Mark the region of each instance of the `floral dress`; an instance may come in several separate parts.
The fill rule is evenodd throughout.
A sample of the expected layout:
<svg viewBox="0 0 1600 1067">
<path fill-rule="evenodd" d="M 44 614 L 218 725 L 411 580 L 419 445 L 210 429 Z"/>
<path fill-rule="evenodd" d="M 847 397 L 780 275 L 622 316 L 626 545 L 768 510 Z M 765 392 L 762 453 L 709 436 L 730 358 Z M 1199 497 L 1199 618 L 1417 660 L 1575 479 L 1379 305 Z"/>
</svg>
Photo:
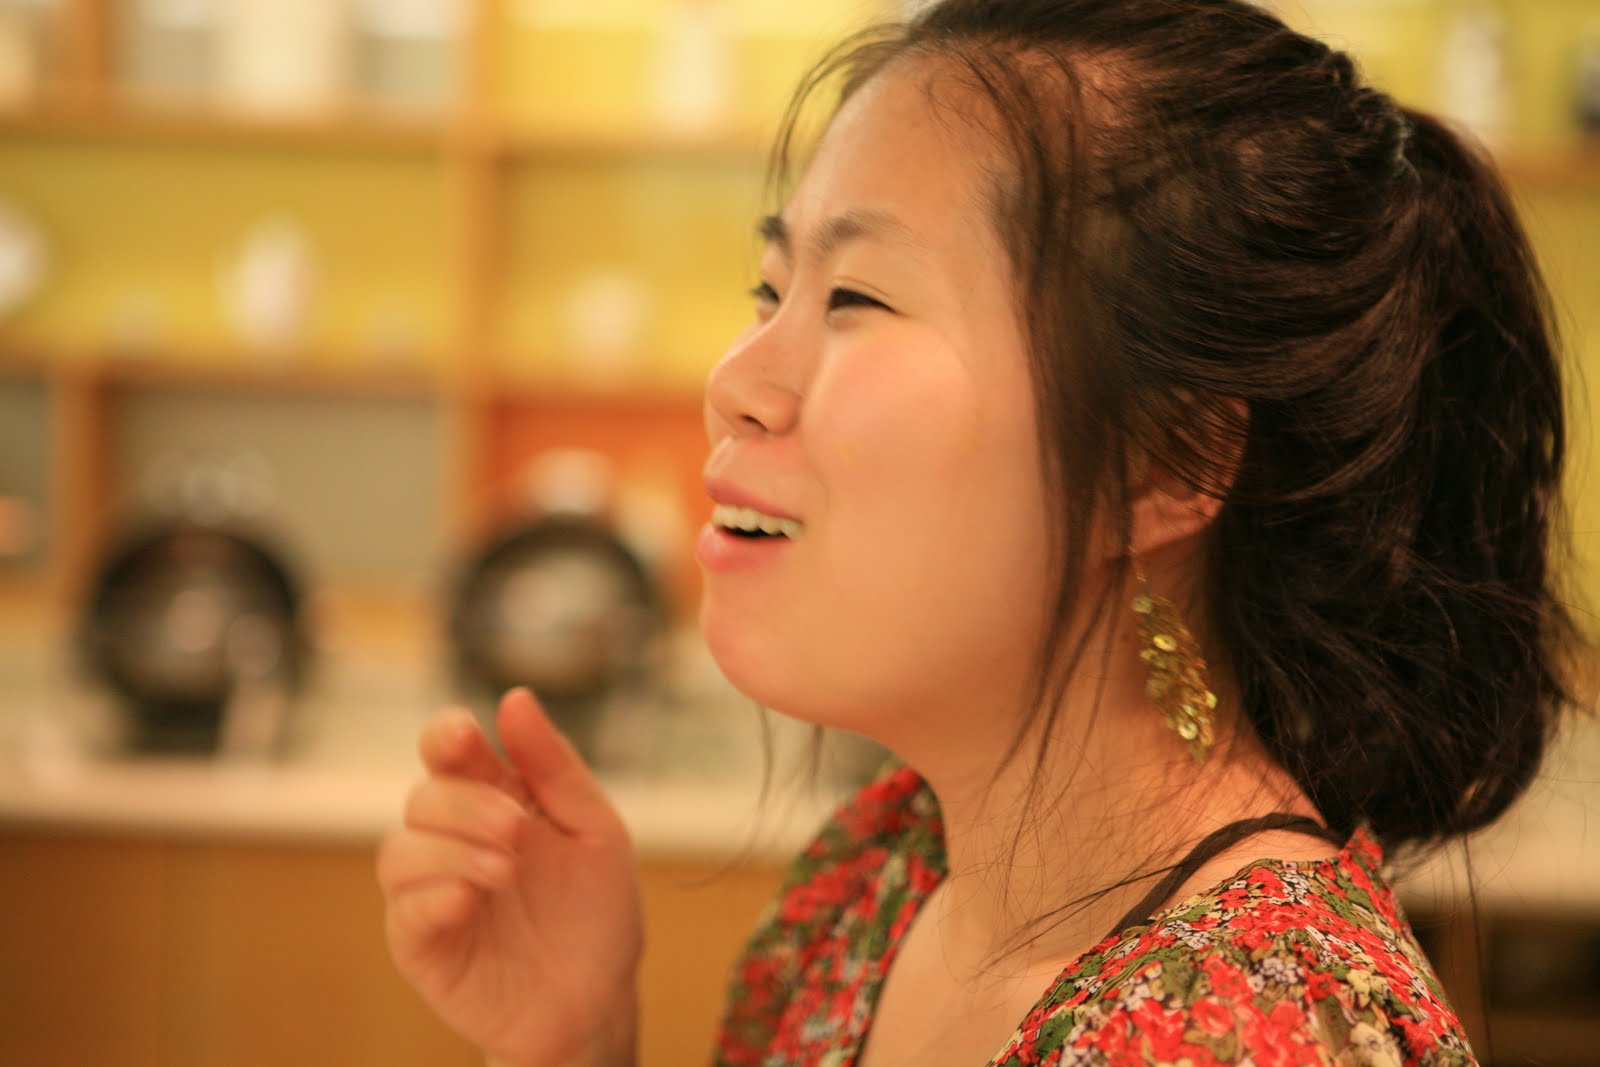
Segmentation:
<svg viewBox="0 0 1600 1067">
<path fill-rule="evenodd" d="M 1249 1064 L 1258 1067 L 1452 1067 L 1475 1064 L 1457 1019 L 1380 873 L 1381 851 L 1369 836 L 1359 831 L 1335 858 L 1305 862 L 1259 861 L 1213 888 L 1167 908 L 1150 921 L 1112 934 L 1070 963 L 991 1060 L 989 1067 Z M 887 969 L 916 912 L 945 874 L 941 823 L 933 794 L 913 772 L 902 767 L 871 783 L 835 815 L 797 861 L 737 966 L 715 1056 L 719 1067 L 852 1067 L 862 1046 Z"/>
</svg>

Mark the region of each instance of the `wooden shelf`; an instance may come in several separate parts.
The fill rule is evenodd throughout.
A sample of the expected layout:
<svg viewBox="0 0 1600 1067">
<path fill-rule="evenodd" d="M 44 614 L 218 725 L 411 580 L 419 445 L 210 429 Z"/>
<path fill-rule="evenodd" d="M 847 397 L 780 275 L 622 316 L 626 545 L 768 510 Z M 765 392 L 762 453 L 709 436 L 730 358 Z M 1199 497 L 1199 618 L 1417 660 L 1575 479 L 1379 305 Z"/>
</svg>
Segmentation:
<svg viewBox="0 0 1600 1067">
<path fill-rule="evenodd" d="M 283 116 L 230 111 L 200 104 L 128 102 L 91 106 L 45 102 L 33 108 L 0 110 L 0 134 L 48 139 L 84 139 L 128 143 L 180 144 L 222 148 L 265 147 L 342 152 L 443 153 L 452 128 L 446 120 L 354 108 L 319 116 Z"/>
<path fill-rule="evenodd" d="M 267 356 L 237 356 L 225 347 L 203 356 L 182 349 L 166 350 L 160 355 L 126 355 L 79 346 L 11 342 L 17 353 L 0 358 L 0 379 L 73 379 L 86 384 L 119 387 L 156 387 L 174 389 L 217 389 L 290 394 L 347 394 L 397 397 L 437 395 L 454 389 L 456 380 L 436 368 L 446 365 L 444 359 L 424 353 L 402 366 L 387 366 L 337 353 L 311 352 L 279 361 Z"/>
<path fill-rule="evenodd" d="M 763 166 L 770 149 L 770 138 L 752 131 L 720 130 L 689 134 L 644 126 L 632 129 L 570 130 L 529 130 L 448 116 L 434 116 L 354 107 L 318 115 L 279 115 L 231 110 L 202 102 L 124 99 L 100 104 L 73 102 L 70 96 L 49 97 L 27 106 L 10 105 L 0 108 L 0 135 L 133 144 L 182 144 L 229 149 L 263 147 L 316 151 L 428 153 L 477 152 L 504 163 L 525 164 L 572 161 L 612 163 L 665 162 L 750 167 Z"/>
<path fill-rule="evenodd" d="M 1576 141 L 1564 147 L 1507 152 L 1497 162 L 1505 176 L 1515 184 L 1539 188 L 1553 188 L 1600 193 L 1600 136 L 1583 141 Z"/>
<path fill-rule="evenodd" d="M 92 372 L 96 379 L 108 385 L 123 387 L 159 387 L 173 389 L 218 389 L 287 394 L 347 394 L 392 397 L 427 397 L 441 393 L 449 385 L 442 375 L 422 369 L 366 368 L 310 359 L 277 365 L 265 360 L 254 362 L 187 362 L 176 360 L 110 359 L 96 365 Z"/>
<path fill-rule="evenodd" d="M 665 163 L 758 168 L 767 163 L 771 138 L 748 131 L 714 131 L 702 134 L 680 134 L 657 128 L 538 131 L 482 124 L 471 130 L 461 119 L 354 107 L 320 115 L 293 116 L 231 111 L 202 103 L 126 100 L 96 106 L 62 100 L 46 97 L 33 105 L 0 107 L 0 135 L 131 144 L 177 144 L 231 149 L 258 147 L 327 152 L 433 154 L 470 151 L 511 166 L 570 162 L 611 163 Z M 1501 171 L 1516 184 L 1600 191 L 1600 136 L 1559 147 L 1506 150 L 1496 158 Z"/>
<path fill-rule="evenodd" d="M 751 168 L 763 166 L 770 148 L 767 140 L 748 133 L 720 132 L 693 135 L 677 134 L 658 129 L 600 131 L 596 132 L 558 131 L 543 132 L 510 130 L 500 133 L 494 142 L 499 159 L 512 164 L 562 162 L 635 163 L 658 162 L 702 164 Z"/>
<path fill-rule="evenodd" d="M 604 408 L 611 411 L 642 408 L 699 408 L 702 402 L 702 390 L 687 384 L 679 385 L 666 381 L 651 383 L 632 378 L 624 382 L 610 383 L 568 378 L 530 379 L 499 375 L 483 381 L 481 399 L 497 405 L 508 406 L 531 404 L 562 407 L 578 411 L 593 408 Z"/>
<path fill-rule="evenodd" d="M 617 380 L 557 374 L 535 377 L 491 368 L 461 367 L 437 354 L 422 353 L 398 366 L 384 366 L 380 360 L 365 360 L 348 353 L 312 350 L 278 361 L 267 355 L 251 355 L 223 346 L 208 349 L 176 348 L 146 355 L 123 354 L 89 347 L 0 340 L 0 350 L 12 349 L 0 358 L 0 380 L 44 380 L 66 378 L 110 387 L 231 390 L 293 394 L 349 394 L 399 397 L 441 395 L 458 396 L 473 403 L 506 404 L 532 403 L 576 409 L 665 408 L 699 407 L 703 398 L 699 383 L 663 378 L 654 381 L 634 375 Z"/>
<path fill-rule="evenodd" d="M 7 351 L 0 355 L 0 380 L 45 380 L 54 372 L 55 364 L 50 360 L 24 350 L 22 354 Z M 4 351 L 2 344 L 0 351 Z"/>
</svg>

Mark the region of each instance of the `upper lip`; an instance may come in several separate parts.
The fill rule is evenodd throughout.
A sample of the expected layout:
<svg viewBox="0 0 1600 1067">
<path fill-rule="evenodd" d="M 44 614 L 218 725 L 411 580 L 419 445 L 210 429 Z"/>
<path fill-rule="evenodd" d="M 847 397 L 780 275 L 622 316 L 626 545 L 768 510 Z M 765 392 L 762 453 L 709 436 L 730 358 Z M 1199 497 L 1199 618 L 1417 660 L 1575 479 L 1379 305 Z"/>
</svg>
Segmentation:
<svg viewBox="0 0 1600 1067">
<path fill-rule="evenodd" d="M 798 517 L 773 504 L 764 500 L 726 479 L 706 477 L 705 486 L 708 495 L 715 504 L 752 509 L 764 515 L 780 519 L 789 519 L 798 521 Z"/>
</svg>

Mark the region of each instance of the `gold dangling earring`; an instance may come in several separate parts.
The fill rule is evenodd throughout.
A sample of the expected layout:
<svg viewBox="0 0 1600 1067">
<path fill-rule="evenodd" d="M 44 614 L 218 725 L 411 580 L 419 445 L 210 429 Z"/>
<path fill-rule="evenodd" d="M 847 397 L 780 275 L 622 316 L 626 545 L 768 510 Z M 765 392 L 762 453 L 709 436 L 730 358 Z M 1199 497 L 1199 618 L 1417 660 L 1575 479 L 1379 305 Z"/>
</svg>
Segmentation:
<svg viewBox="0 0 1600 1067">
<path fill-rule="evenodd" d="M 1206 685 L 1206 662 L 1200 654 L 1197 643 L 1170 600 L 1150 593 L 1147 577 L 1136 559 L 1133 568 L 1140 592 L 1132 599 L 1132 609 L 1137 617 L 1143 647 L 1138 655 L 1150 670 L 1145 692 L 1161 709 L 1166 725 L 1187 743 L 1191 755 L 1197 763 L 1205 762 L 1215 742 L 1211 712 L 1217 707 L 1217 697 Z"/>
</svg>

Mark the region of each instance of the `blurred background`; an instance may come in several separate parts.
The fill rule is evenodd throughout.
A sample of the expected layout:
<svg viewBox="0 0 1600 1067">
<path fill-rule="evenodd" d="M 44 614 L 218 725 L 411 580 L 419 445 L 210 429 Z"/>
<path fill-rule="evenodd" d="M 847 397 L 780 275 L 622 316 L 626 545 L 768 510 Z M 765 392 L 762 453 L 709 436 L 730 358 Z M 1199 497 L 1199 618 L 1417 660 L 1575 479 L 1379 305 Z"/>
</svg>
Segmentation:
<svg viewBox="0 0 1600 1067">
<path fill-rule="evenodd" d="M 412 738 L 433 708 L 462 701 L 485 716 L 500 686 L 531 681 L 607 778 L 641 849 L 651 925 L 643 1041 L 647 1067 L 705 1062 L 725 969 L 795 846 L 838 792 L 872 771 L 882 754 L 844 737 L 827 740 L 819 785 L 759 803 L 767 749 L 780 781 L 806 766 L 804 731 L 766 723 L 722 681 L 694 633 L 693 533 L 704 519 L 699 382 L 749 315 L 764 156 L 790 86 L 827 43 L 902 6 L 882 0 L 0 0 L 0 1048 L 8 1064 L 443 1064 L 476 1062 L 388 971 L 370 854 L 413 777 Z M 1600 0 L 1304 0 L 1276 5 L 1289 20 L 1351 50 L 1385 89 L 1451 116 L 1494 149 L 1534 235 L 1575 367 L 1572 586 L 1600 603 L 1600 488 L 1592 416 L 1600 380 Z M 1600 810 L 1600 742 L 1588 723 L 1564 737 L 1557 761 L 1514 820 L 1473 847 L 1474 912 L 1461 856 L 1429 865 L 1411 881 L 1412 908 L 1488 1063 L 1600 1065 L 1600 848 L 1583 831 Z"/>
</svg>

